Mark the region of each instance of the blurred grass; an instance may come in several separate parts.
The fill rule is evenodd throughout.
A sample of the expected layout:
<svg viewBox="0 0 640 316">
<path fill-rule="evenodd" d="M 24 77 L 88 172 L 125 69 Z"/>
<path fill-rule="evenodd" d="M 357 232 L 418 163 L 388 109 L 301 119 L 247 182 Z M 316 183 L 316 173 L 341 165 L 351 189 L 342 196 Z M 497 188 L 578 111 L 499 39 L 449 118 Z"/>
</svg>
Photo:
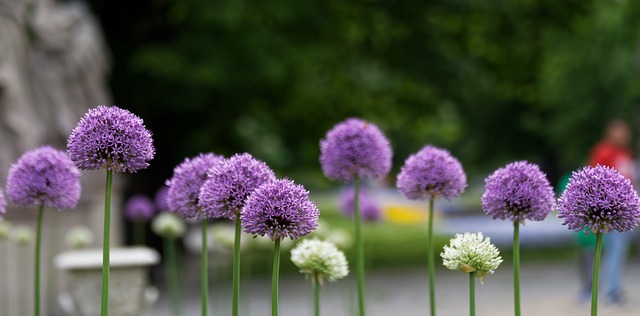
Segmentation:
<svg viewBox="0 0 640 316">
<path fill-rule="evenodd" d="M 378 222 L 365 222 L 363 228 L 365 243 L 365 253 L 367 269 L 396 269 L 418 267 L 426 267 L 427 261 L 427 223 L 395 223 L 383 220 Z M 338 211 L 336 204 L 332 197 L 324 195 L 319 197 L 314 197 L 321 211 L 320 222 L 320 230 L 305 238 L 315 238 L 325 239 L 335 231 L 343 231 L 349 236 L 353 236 L 353 221 Z M 530 248 L 522 249 L 521 258 L 522 262 L 528 262 L 562 260 L 571 260 L 577 257 L 577 248 L 570 246 L 563 247 Z M 258 247 L 243 255 L 244 265 L 252 270 L 252 273 L 263 274 L 269 274 L 271 270 L 272 254 L 272 248 Z M 441 235 L 436 232 L 434 243 L 435 245 L 436 263 L 441 263 L 439 256 L 443 248 L 453 236 L 449 235 Z M 290 248 L 281 253 L 281 273 L 287 273 L 298 272 L 289 257 Z M 500 249 L 505 264 L 510 264 L 512 256 L 511 249 Z M 343 250 L 348 258 L 353 271 L 353 248 Z"/>
<path fill-rule="evenodd" d="M 400 224 L 381 221 L 379 222 L 365 222 L 363 228 L 365 247 L 366 264 L 369 269 L 425 266 L 426 262 L 427 248 L 427 232 L 426 227 L 423 223 L 415 224 Z M 313 234 L 306 238 L 316 238 L 324 239 L 336 231 L 346 232 L 350 238 L 353 234 L 353 221 L 339 212 L 334 201 L 323 197 L 316 200 L 321 211 L 320 224 L 322 233 Z M 251 262 L 247 263 L 255 273 L 269 273 L 272 253 L 269 249 L 262 248 L 251 252 Z M 289 250 L 282 252 L 281 267 L 281 273 L 298 272 L 289 259 Z M 439 254 L 445 244 L 449 240 L 449 236 L 435 236 L 436 253 Z M 353 247 L 343 250 L 347 256 L 352 268 L 353 256 Z"/>
</svg>

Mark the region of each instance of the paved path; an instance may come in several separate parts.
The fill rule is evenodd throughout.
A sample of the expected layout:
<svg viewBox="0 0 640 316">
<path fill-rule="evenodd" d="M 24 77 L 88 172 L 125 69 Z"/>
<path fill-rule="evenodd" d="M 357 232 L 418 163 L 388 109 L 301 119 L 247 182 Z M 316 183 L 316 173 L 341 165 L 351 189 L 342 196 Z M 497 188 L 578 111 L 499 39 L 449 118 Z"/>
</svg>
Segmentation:
<svg viewBox="0 0 640 316">
<path fill-rule="evenodd" d="M 578 286 L 576 263 L 572 261 L 547 263 L 524 263 L 521 268 L 522 296 L 522 315 L 589 315 L 589 303 L 579 303 L 577 298 Z M 385 316 L 428 315 L 426 269 L 409 269 L 407 270 L 381 271 L 369 272 L 367 303 L 369 316 Z M 512 270 L 506 265 L 499 268 L 495 274 L 486 277 L 483 285 L 478 284 L 476 290 L 477 316 L 488 315 L 492 316 L 513 315 L 512 280 Z M 462 273 L 442 269 L 437 271 L 437 308 L 439 316 L 453 316 L 468 315 L 468 277 Z M 310 304 L 310 285 L 302 276 L 290 275 L 283 278 L 280 284 L 280 316 L 298 316 L 311 315 Z M 322 294 L 322 314 L 331 316 L 350 315 L 349 309 L 354 307 L 355 295 L 355 287 L 353 278 L 324 286 Z M 625 274 L 625 287 L 629 301 L 624 307 L 600 304 L 599 316 L 621 316 L 640 315 L 640 263 L 632 261 Z M 270 279 L 261 278 L 244 285 L 243 290 L 241 314 L 255 316 L 270 315 Z M 230 288 L 229 283 L 213 283 L 211 293 L 212 315 L 230 315 Z M 183 315 L 199 315 L 199 292 L 194 292 L 198 288 L 197 283 L 185 295 L 185 309 Z M 169 315 L 165 300 L 161 299 L 150 315 Z"/>
</svg>

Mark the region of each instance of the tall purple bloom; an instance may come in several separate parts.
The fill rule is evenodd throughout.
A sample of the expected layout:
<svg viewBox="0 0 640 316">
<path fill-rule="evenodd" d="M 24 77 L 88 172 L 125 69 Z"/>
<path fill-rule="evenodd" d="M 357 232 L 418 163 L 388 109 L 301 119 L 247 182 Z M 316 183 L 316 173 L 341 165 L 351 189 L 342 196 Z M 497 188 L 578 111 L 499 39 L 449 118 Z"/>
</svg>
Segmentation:
<svg viewBox="0 0 640 316">
<path fill-rule="evenodd" d="M 69 156 L 78 168 L 85 170 L 104 169 L 116 172 L 128 172 L 133 173 L 148 167 L 148 161 L 154 158 L 155 152 L 150 131 L 145 127 L 142 119 L 127 110 L 112 106 L 107 107 L 102 105 L 88 111 L 73 130 L 67 141 L 67 149 Z"/>
<path fill-rule="evenodd" d="M 352 182 L 357 175 L 359 178 L 368 177 L 378 178 L 387 175 L 391 167 L 392 150 L 389 142 L 383 133 L 375 124 L 356 118 L 350 118 L 336 125 L 328 131 L 325 138 L 320 141 L 320 147 L 321 151 L 320 162 L 324 173 L 328 178 L 345 182 Z"/>
<path fill-rule="evenodd" d="M 198 206 L 200 189 L 207 179 L 207 171 L 220 161 L 224 157 L 211 153 L 201 154 L 191 159 L 187 158 L 174 169 L 173 177 L 165 183 L 169 188 L 167 196 L 167 201 L 170 211 L 175 213 L 184 218 L 190 218 L 203 216 Z"/>
<path fill-rule="evenodd" d="M 379 221 L 382 217 L 382 210 L 378 202 L 365 190 L 361 189 L 359 193 L 359 204 L 361 211 L 363 221 Z M 351 187 L 343 191 L 340 202 L 340 211 L 347 216 L 353 217 L 354 215 L 355 190 Z"/>
<path fill-rule="evenodd" d="M 124 214 L 127 219 L 134 221 L 147 221 L 153 218 L 156 212 L 155 206 L 152 200 L 147 196 L 143 194 L 137 194 L 132 196 L 125 202 L 124 209 Z"/>
<path fill-rule="evenodd" d="M 408 157 L 399 174 L 397 180 L 397 186 L 400 192 L 408 198 L 414 200 L 419 200 L 430 199 L 442 196 L 448 200 L 456 198 L 462 194 L 467 185 L 467 179 L 462 167 L 461 163 L 446 150 L 429 145 L 427 145 L 418 152 Z"/>
<path fill-rule="evenodd" d="M 241 219 L 245 232 L 262 236 L 267 235 L 272 240 L 283 239 L 288 237 L 294 240 L 307 235 L 316 229 L 319 211 L 315 203 L 309 200 L 309 193 L 303 186 L 299 185 L 288 179 L 282 179 L 267 183 L 255 190 L 248 198 L 241 213 Z"/>
<path fill-rule="evenodd" d="M 257 188 L 266 183 L 277 180 L 272 170 L 263 162 L 254 158 L 250 154 L 244 153 L 245 154 L 235 155 L 231 158 L 222 160 L 208 171 L 208 179 L 202 186 L 199 197 L 199 205 L 204 213 L 210 218 L 227 218 L 232 220 L 236 219 L 243 207 L 249 195 Z"/>
<path fill-rule="evenodd" d="M 621 175 L 618 171 L 609 167 L 599 165 L 595 167 L 588 166 L 573 173 L 565 190 L 558 201 L 558 217 L 564 219 L 563 225 L 567 225 L 569 229 L 579 231 L 587 227 L 594 233 L 607 233 L 613 230 L 624 232 L 634 229 L 640 223 L 640 199 L 630 180 Z"/>
<path fill-rule="evenodd" d="M 14 204 L 22 206 L 47 206 L 59 209 L 67 209 L 74 208 L 79 201 L 81 189 L 79 179 L 80 173 L 64 151 L 57 150 L 49 146 L 43 146 L 25 153 L 11 166 L 8 174 L 6 190 L 9 197 Z"/>
<path fill-rule="evenodd" d="M 508 164 L 504 167 L 497 170 L 485 179 L 485 191 L 482 196 L 482 206 L 484 211 L 495 219 L 510 220 L 514 222 L 527 220 L 540 221 L 544 220 L 553 209 L 555 205 L 555 197 L 554 192 L 544 172 L 542 172 L 538 166 L 524 161 L 519 161 Z"/>
<path fill-rule="evenodd" d="M 167 198 L 169 189 L 168 186 L 164 185 L 157 190 L 154 196 L 154 201 L 156 206 L 159 211 L 165 211 L 169 210 Z"/>
</svg>

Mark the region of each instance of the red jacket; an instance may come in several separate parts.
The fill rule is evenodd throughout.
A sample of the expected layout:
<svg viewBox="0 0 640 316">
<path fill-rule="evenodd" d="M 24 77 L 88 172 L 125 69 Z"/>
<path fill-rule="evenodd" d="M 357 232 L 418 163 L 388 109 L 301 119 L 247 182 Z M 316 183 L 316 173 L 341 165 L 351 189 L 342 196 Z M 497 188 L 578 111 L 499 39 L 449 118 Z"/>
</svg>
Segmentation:
<svg viewBox="0 0 640 316">
<path fill-rule="evenodd" d="M 632 180 L 635 180 L 635 175 L 633 157 L 631 150 L 625 147 L 617 146 L 605 140 L 598 143 L 592 150 L 589 157 L 589 164 L 593 166 L 600 164 L 601 165 L 612 167 L 618 171 L 624 176 Z"/>
</svg>

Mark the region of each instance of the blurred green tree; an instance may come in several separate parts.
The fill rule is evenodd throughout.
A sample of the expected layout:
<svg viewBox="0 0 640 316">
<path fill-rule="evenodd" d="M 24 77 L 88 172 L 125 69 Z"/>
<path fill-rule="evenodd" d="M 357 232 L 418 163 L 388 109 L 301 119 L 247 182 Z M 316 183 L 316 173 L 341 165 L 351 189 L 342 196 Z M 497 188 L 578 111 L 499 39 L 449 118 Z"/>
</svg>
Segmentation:
<svg viewBox="0 0 640 316">
<path fill-rule="evenodd" d="M 638 96 L 638 74 L 634 71 L 633 60 L 638 34 L 640 6 L 633 1 L 626 0 L 497 0 L 485 1 L 463 0 L 412 1 L 382 0 L 271 1 L 249 0 L 205 1 L 145 0 L 124 3 L 90 0 L 102 20 L 116 62 L 111 83 L 117 102 L 143 116 L 156 135 L 158 156 L 150 173 L 159 181 L 170 176 L 171 168 L 184 157 L 208 150 L 227 155 L 247 150 L 291 178 L 317 186 L 327 185 L 320 173 L 318 141 L 331 126 L 349 116 L 359 116 L 379 124 L 393 142 L 396 170 L 408 155 L 428 143 L 450 148 L 471 174 L 482 174 L 512 160 L 528 159 L 542 164 L 554 177 L 560 170 L 580 166 L 608 116 L 634 114 Z"/>
</svg>

